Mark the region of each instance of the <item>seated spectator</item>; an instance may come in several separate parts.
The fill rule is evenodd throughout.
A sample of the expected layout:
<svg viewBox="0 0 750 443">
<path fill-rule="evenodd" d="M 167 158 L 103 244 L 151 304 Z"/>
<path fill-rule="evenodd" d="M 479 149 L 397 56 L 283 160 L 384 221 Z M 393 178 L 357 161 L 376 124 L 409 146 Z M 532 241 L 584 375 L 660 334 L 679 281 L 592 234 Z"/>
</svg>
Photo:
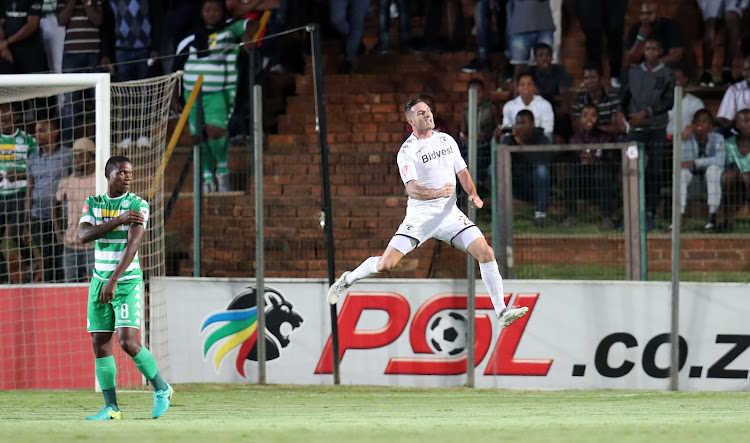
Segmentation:
<svg viewBox="0 0 750 443">
<path fill-rule="evenodd" d="M 615 225 L 612 219 L 617 185 L 620 151 L 609 149 L 596 149 L 595 145 L 591 149 L 573 151 L 575 156 L 565 169 L 564 182 L 566 209 L 566 217 L 562 223 L 562 227 L 569 228 L 577 223 L 578 209 L 578 199 L 582 198 L 598 203 L 600 207 L 601 217 L 599 227 L 600 231 L 609 231 L 614 229 Z M 573 135 L 570 140 L 571 144 L 589 144 L 594 145 L 616 142 L 616 136 L 602 130 L 598 127 L 598 113 L 596 107 L 591 104 L 583 108 L 580 119 L 580 130 Z"/>
<path fill-rule="evenodd" d="M 53 225 L 53 209 L 57 188 L 60 181 L 71 173 L 73 159 L 69 148 L 62 146 L 58 139 L 59 129 L 59 118 L 44 115 L 36 121 L 36 138 L 38 145 L 38 150 L 28 156 L 27 175 L 27 205 L 29 212 L 31 236 L 33 244 L 41 251 L 43 267 L 43 282 L 49 282 L 63 281 L 63 274 L 61 265 L 62 249 L 62 244 L 57 242 Z"/>
<path fill-rule="evenodd" d="M 657 0 L 644 0 L 640 9 L 640 22 L 631 26 L 626 39 L 625 68 L 629 65 L 639 65 L 645 57 L 645 45 L 647 40 L 651 38 L 656 39 L 660 45 L 659 61 L 666 65 L 671 66 L 683 60 L 684 52 L 684 37 L 679 25 L 676 21 L 670 18 L 660 17 Z"/>
<path fill-rule="evenodd" d="M 379 0 L 378 23 L 378 42 L 372 51 L 378 54 L 384 54 L 388 52 L 390 41 L 391 5 L 391 0 Z M 409 19 L 410 15 L 410 4 L 409 0 L 396 0 L 394 3 L 396 7 L 399 25 L 399 39 L 400 51 L 403 53 L 412 53 L 411 32 Z"/>
<path fill-rule="evenodd" d="M 726 26 L 727 34 L 725 44 L 723 66 L 721 74 L 721 82 L 728 85 L 735 81 L 732 72 L 733 60 L 740 55 L 740 44 L 742 37 L 742 29 L 741 18 L 748 5 L 747 0 L 697 0 L 703 14 L 704 24 L 703 53 L 703 66 L 704 70 L 700 82 L 701 86 L 714 87 L 712 66 L 714 55 L 714 50 L 718 47 L 717 28 L 722 23 Z"/>
<path fill-rule="evenodd" d="M 668 121 L 668 110 L 673 106 L 673 77 L 670 69 L 666 67 L 659 57 L 662 51 L 658 40 L 654 38 L 647 38 L 644 47 L 645 61 L 637 66 L 631 66 L 623 78 L 621 105 L 624 113 L 628 116 L 630 127 L 629 140 L 644 143 L 647 160 L 645 169 L 646 229 L 650 231 L 655 228 L 655 218 L 659 195 L 664 182 L 663 177 L 669 177 L 670 166 L 667 161 L 671 147 L 666 145 L 666 128 Z"/>
<path fill-rule="evenodd" d="M 546 227 L 549 192 L 550 188 L 550 178 L 549 165 L 553 157 L 553 152 L 522 152 L 513 153 L 512 158 L 513 189 L 514 197 L 527 201 L 533 199 L 535 203 L 535 211 L 534 226 L 541 228 Z M 549 139 L 535 129 L 534 116 L 528 108 L 519 111 L 515 117 L 515 122 L 511 134 L 502 136 L 500 140 L 501 144 L 513 146 L 549 145 Z M 499 127 L 495 134 L 496 138 L 501 136 Z"/>
<path fill-rule="evenodd" d="M 584 66 L 584 83 L 585 90 L 577 95 L 574 100 L 572 108 L 573 126 L 577 131 L 581 131 L 578 120 L 581 116 L 582 111 L 585 107 L 590 105 L 595 107 L 598 116 L 597 123 L 598 129 L 613 135 L 618 136 L 626 133 L 627 129 L 624 117 L 620 108 L 620 94 L 614 91 L 605 89 L 601 80 L 602 75 L 599 63 L 589 63 Z"/>
<path fill-rule="evenodd" d="M 96 149 L 93 141 L 87 138 L 82 138 L 75 141 L 72 148 L 74 169 L 73 174 L 62 179 L 57 187 L 54 222 L 58 240 L 64 245 L 64 254 L 63 259 L 66 282 L 88 281 L 91 277 L 95 260 L 93 242 L 83 243 L 78 236 L 78 224 L 85 199 L 92 195 L 96 195 L 95 156 Z M 67 227 L 63 233 L 62 227 L 63 215 L 63 203 L 67 211 Z"/>
<path fill-rule="evenodd" d="M 688 80 L 684 67 L 680 66 L 672 68 L 674 76 L 674 85 L 683 87 L 682 116 L 682 129 L 684 134 L 685 128 L 693 122 L 693 118 L 697 111 L 705 108 L 704 102 L 696 96 L 690 93 L 686 92 L 685 87 L 687 86 Z M 670 140 L 674 132 L 675 120 L 674 122 L 675 112 L 673 108 L 668 111 L 667 135 Z"/>
<path fill-rule="evenodd" d="M 471 78 L 467 84 L 467 90 L 474 88 L 477 92 L 477 187 L 485 191 L 488 189 L 487 177 L 488 169 L 490 165 L 490 144 L 495 130 L 502 120 L 501 113 L 497 106 L 487 95 L 484 83 L 481 79 L 475 78 Z M 460 145 L 465 153 L 468 149 L 468 108 L 463 111 L 463 119 L 461 123 L 460 134 Z"/>
<path fill-rule="evenodd" d="M 688 187 L 695 176 L 702 176 L 705 182 L 705 186 L 707 193 L 708 219 L 703 231 L 712 232 L 717 228 L 716 216 L 721 200 L 721 177 L 725 162 L 726 155 L 723 136 L 713 131 L 713 116 L 710 111 L 703 109 L 696 112 L 691 124 L 687 127 L 685 132 L 686 136 L 681 148 L 681 164 L 680 211 L 684 217 L 688 193 Z"/>
<path fill-rule="evenodd" d="M 564 66 L 552 63 L 552 49 L 547 43 L 540 43 L 534 46 L 534 56 L 535 66 L 531 66 L 526 70 L 533 75 L 540 95 L 552 104 L 555 120 L 555 132 L 565 138 L 569 137 L 572 132 L 570 121 L 571 110 L 569 93 L 568 89 L 571 84 L 571 80 Z"/>
<path fill-rule="evenodd" d="M 725 144 L 727 159 L 727 166 L 721 177 L 721 186 L 724 204 L 722 204 L 724 221 L 721 231 L 732 232 L 735 223 L 737 212 L 741 204 L 746 203 L 750 194 L 750 110 L 744 109 L 737 113 L 735 126 L 738 134 L 726 140 Z"/>
<path fill-rule="evenodd" d="M 520 74 L 525 71 L 533 48 L 536 44 L 546 43 L 550 48 L 553 44 L 555 27 L 552 16 L 550 5 L 550 0 L 538 0 L 534 1 L 514 1 L 509 15 L 507 31 L 509 38 L 508 44 L 511 54 L 511 63 L 514 67 L 514 79 L 517 79 Z"/>
<path fill-rule="evenodd" d="M 534 117 L 534 125 L 541 128 L 551 143 L 554 139 L 553 135 L 554 129 L 554 113 L 551 104 L 539 95 L 537 95 L 537 90 L 534 78 L 530 73 L 524 73 L 519 76 L 516 87 L 518 94 L 516 98 L 507 102 L 503 107 L 503 113 L 502 126 L 512 126 L 519 111 L 526 109 L 530 111 Z"/>
<path fill-rule="evenodd" d="M 743 66 L 742 70 L 743 80 L 730 86 L 725 93 L 722 100 L 717 113 L 717 118 L 719 126 L 725 129 L 729 129 L 733 124 L 738 111 L 750 108 L 750 54 L 743 59 Z"/>
</svg>

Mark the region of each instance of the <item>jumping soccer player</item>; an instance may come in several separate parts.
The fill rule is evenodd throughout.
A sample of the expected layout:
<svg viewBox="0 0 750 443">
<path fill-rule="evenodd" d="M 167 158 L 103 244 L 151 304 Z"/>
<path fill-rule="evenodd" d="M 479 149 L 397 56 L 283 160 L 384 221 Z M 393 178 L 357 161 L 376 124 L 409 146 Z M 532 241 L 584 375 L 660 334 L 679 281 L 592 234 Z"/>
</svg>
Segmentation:
<svg viewBox="0 0 750 443">
<path fill-rule="evenodd" d="M 153 386 L 154 394 L 152 417 L 157 418 L 166 412 L 170 405 L 173 388 L 161 379 L 151 352 L 139 343 L 139 334 L 143 286 L 143 275 L 139 264 L 138 249 L 143 237 L 149 214 L 149 204 L 129 190 L 133 181 L 133 165 L 126 156 L 113 156 L 106 162 L 105 173 L 108 183 L 108 188 L 105 194 L 89 197 L 85 200 L 79 225 L 79 237 L 84 243 L 95 240 L 95 263 L 93 277 L 90 285 L 87 314 L 87 331 L 91 333 L 96 361 L 96 375 L 103 393 L 105 405 L 100 412 L 86 418 L 90 420 L 123 419 L 117 404 L 115 388 L 116 368 L 113 352 L 114 332 L 121 347 L 134 361 L 138 369 Z"/>
<path fill-rule="evenodd" d="M 504 293 L 502 281 L 492 248 L 488 244 L 481 231 L 456 205 L 455 183 L 457 178 L 468 195 L 468 201 L 477 208 L 482 208 L 483 204 L 455 141 L 450 135 L 436 131 L 431 109 L 420 98 L 414 98 L 407 103 L 404 109 L 405 116 L 412 129 L 412 133 L 402 145 L 397 157 L 398 167 L 409 197 L 405 218 L 382 255 L 368 258 L 354 270 L 345 272 L 329 289 L 327 299 L 331 305 L 336 304 L 340 298 L 354 282 L 394 268 L 402 258 L 429 238 L 436 238 L 470 254 L 478 260 L 482 279 L 489 292 L 501 328 L 506 327 L 529 311 L 527 307 L 506 307 L 503 299 Z"/>
</svg>

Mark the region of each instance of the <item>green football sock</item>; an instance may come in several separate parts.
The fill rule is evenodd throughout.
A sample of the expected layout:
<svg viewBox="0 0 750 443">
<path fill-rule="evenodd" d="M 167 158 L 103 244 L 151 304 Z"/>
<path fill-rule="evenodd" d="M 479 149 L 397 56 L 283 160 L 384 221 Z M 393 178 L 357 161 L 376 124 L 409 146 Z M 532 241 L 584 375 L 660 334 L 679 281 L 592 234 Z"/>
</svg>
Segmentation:
<svg viewBox="0 0 750 443">
<path fill-rule="evenodd" d="M 213 175 L 214 163 L 215 163 L 211 149 L 208 143 L 204 141 L 201 145 L 201 164 L 203 179 L 203 181 L 213 181 L 214 173 Z"/>
<path fill-rule="evenodd" d="M 227 138 L 226 135 L 217 139 L 208 139 L 207 143 L 216 162 L 216 174 L 229 174 L 228 163 L 228 151 Z"/>
<path fill-rule="evenodd" d="M 139 370 L 152 385 L 154 390 L 167 390 L 167 385 L 160 377 L 154 358 L 148 349 L 144 346 L 142 346 L 138 354 L 132 358 Z"/>
<path fill-rule="evenodd" d="M 103 394 L 106 406 L 109 406 L 116 410 L 119 410 L 116 398 L 116 371 L 117 373 L 114 357 L 112 355 L 105 357 L 95 359 L 95 370 L 97 378 Z"/>
</svg>

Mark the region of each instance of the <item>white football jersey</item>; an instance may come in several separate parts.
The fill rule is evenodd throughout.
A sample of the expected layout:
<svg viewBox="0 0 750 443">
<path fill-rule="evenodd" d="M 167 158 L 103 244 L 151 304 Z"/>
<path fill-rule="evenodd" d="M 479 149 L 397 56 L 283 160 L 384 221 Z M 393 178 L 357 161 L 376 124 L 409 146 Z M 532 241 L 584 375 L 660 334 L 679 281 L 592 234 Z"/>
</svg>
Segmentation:
<svg viewBox="0 0 750 443">
<path fill-rule="evenodd" d="M 413 134 L 403 143 L 397 157 L 397 161 L 401 178 L 404 184 L 412 180 L 416 180 L 420 186 L 437 189 L 448 183 L 456 183 L 456 174 L 467 167 L 465 162 L 461 155 L 456 142 L 450 135 L 433 130 L 433 135 L 426 139 L 419 139 Z M 413 208 L 422 207 L 434 209 L 449 209 L 456 204 L 456 192 L 450 197 L 431 200 L 417 200 L 412 198 L 408 198 L 408 206 Z"/>
</svg>

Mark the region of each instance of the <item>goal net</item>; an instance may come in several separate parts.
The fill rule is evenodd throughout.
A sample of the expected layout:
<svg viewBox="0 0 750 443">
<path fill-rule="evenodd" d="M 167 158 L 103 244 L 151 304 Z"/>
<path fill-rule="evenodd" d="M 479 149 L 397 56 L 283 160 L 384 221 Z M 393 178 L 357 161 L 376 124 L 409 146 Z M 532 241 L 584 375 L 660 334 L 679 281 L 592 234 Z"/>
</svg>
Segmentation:
<svg viewBox="0 0 750 443">
<path fill-rule="evenodd" d="M 133 162 L 135 177 L 131 190 L 148 201 L 151 211 L 145 237 L 139 251 L 140 263 L 143 268 L 146 292 L 143 296 L 141 336 L 144 343 L 148 344 L 149 278 L 164 275 L 164 208 L 162 183 L 151 183 L 164 159 L 170 98 L 179 76 L 175 74 L 127 83 L 110 83 L 109 74 L 40 74 L 0 76 L 0 282 L 0 389 L 62 389 L 94 387 L 94 359 L 90 337 L 86 330 L 86 306 L 89 276 L 93 265 L 93 244 L 80 244 L 75 231 L 86 196 L 107 192 L 103 166 L 111 155 L 125 155 Z M 117 386 L 142 386 L 144 382 L 133 362 L 115 345 L 118 369 Z"/>
</svg>

